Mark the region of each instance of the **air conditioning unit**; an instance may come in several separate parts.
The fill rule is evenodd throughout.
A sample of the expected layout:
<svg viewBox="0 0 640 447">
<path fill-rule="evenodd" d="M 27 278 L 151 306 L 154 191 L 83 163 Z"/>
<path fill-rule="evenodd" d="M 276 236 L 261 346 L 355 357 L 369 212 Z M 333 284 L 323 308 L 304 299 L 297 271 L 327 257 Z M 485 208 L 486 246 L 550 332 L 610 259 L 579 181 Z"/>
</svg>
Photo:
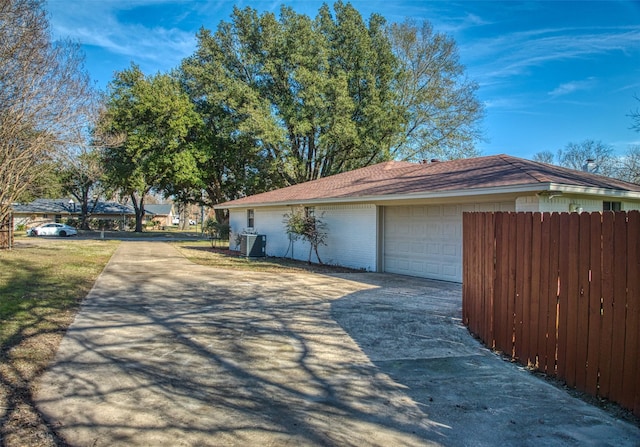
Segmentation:
<svg viewBox="0 0 640 447">
<path fill-rule="evenodd" d="M 240 251 L 240 255 L 248 257 L 266 257 L 266 235 L 252 234 L 242 234 L 241 236 Z"/>
</svg>

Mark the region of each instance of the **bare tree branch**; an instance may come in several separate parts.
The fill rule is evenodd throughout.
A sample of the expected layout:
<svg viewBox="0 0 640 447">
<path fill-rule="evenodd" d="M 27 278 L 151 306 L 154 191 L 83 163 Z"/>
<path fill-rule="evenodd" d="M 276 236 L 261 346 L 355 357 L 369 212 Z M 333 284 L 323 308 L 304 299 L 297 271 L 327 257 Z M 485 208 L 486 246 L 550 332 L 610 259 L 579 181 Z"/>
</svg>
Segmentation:
<svg viewBox="0 0 640 447">
<path fill-rule="evenodd" d="M 67 149 L 81 141 L 82 130 L 86 125 L 91 96 L 89 79 L 83 66 L 83 56 L 78 46 L 68 42 L 52 43 L 42 0 L 0 0 L 0 222 L 4 221 L 10 211 L 12 204 L 43 174 L 50 168 L 50 162 L 60 159 Z"/>
</svg>

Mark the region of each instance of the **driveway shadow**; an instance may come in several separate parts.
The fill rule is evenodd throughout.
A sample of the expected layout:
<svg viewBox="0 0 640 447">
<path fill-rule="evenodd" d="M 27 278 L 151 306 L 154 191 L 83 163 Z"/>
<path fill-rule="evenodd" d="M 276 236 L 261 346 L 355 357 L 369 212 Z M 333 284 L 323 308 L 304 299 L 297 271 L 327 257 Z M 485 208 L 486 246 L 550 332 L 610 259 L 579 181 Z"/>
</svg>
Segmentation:
<svg viewBox="0 0 640 447">
<path fill-rule="evenodd" d="M 638 446 L 640 435 L 638 428 L 615 419 L 603 411 L 580 400 L 536 377 L 517 365 L 503 361 L 473 338 L 461 322 L 462 293 L 460 284 L 391 275 L 372 275 L 362 279 L 377 287 L 347 295 L 331 303 L 331 316 L 357 344 L 381 373 L 390 377 L 438 429 L 421 435 L 443 445 L 493 446 L 497 445 L 540 446 L 592 445 L 597 446 Z"/>
<path fill-rule="evenodd" d="M 36 403 L 49 422 L 70 445 L 213 445 L 414 446 L 431 445 L 438 429 L 404 393 L 402 387 L 381 372 L 332 318 L 330 301 L 374 286 L 345 278 L 311 274 L 289 274 L 279 275 L 218 270 L 189 263 L 170 246 L 156 243 L 123 243 L 101 276 L 62 342 L 56 361 L 41 380 Z"/>
</svg>

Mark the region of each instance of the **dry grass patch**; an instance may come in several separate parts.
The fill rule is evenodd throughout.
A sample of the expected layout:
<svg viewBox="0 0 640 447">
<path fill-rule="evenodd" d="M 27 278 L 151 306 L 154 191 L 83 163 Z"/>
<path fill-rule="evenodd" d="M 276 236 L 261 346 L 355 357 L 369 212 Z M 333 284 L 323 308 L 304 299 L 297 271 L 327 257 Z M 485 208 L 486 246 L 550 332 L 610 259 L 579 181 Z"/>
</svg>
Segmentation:
<svg viewBox="0 0 640 447">
<path fill-rule="evenodd" d="M 81 301 L 91 288 L 118 245 L 119 241 L 109 241 L 46 239 L 18 239 L 14 250 L 0 252 L 0 446 L 60 446 L 65 444 L 45 422 L 35 407 L 32 397 L 36 381 L 53 358 L 66 329 L 73 320 Z"/>
<path fill-rule="evenodd" d="M 174 246 L 188 259 L 196 264 L 214 266 L 218 268 L 240 270 L 268 272 L 302 272 L 327 273 L 345 273 L 360 272 L 358 270 L 337 266 L 311 263 L 285 258 L 268 257 L 262 258 L 247 258 L 234 251 L 230 251 L 227 244 L 222 244 L 218 247 L 212 247 L 209 241 L 194 241 L 192 242 L 175 242 Z"/>
</svg>

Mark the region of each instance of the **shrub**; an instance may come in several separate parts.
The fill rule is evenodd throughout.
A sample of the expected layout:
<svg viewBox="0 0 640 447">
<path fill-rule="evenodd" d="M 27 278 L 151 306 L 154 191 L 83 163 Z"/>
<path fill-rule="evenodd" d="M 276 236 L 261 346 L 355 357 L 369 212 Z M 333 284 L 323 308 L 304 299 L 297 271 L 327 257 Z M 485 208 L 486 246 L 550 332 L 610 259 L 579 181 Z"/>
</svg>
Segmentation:
<svg viewBox="0 0 640 447">
<path fill-rule="evenodd" d="M 229 224 L 225 223 L 221 223 L 211 218 L 209 218 L 205 221 L 204 230 L 207 233 L 213 248 L 215 241 L 220 240 L 228 240 L 230 233 L 230 228 Z"/>
<path fill-rule="evenodd" d="M 300 238 L 309 242 L 310 246 L 308 259 L 308 263 L 311 263 L 311 256 L 314 251 L 319 263 L 324 264 L 319 256 L 318 251 L 319 245 L 326 245 L 327 231 L 326 232 L 327 224 L 303 207 L 292 208 L 291 212 L 284 215 L 284 222 L 287 233 L 292 241 L 294 241 Z"/>
</svg>

